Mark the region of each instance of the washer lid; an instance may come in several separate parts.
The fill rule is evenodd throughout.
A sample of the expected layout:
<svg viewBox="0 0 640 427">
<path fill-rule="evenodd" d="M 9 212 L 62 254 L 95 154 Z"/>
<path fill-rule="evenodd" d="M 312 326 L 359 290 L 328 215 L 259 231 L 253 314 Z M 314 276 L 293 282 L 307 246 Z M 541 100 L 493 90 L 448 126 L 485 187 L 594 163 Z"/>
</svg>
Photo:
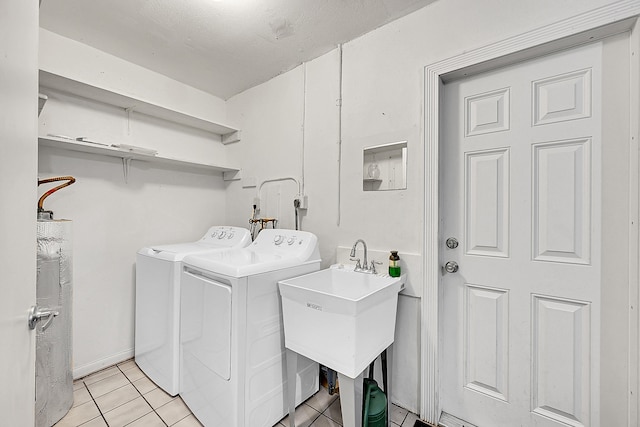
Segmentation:
<svg viewBox="0 0 640 427">
<path fill-rule="evenodd" d="M 249 230 L 240 227 L 220 226 L 212 226 L 199 241 L 195 242 L 153 246 L 144 248 L 138 251 L 138 254 L 167 260 L 178 261 L 190 254 L 204 253 L 212 251 L 226 250 L 232 248 L 240 248 L 245 247 L 251 243 L 251 235 Z"/>
<path fill-rule="evenodd" d="M 320 261 L 317 237 L 311 233 L 297 230 L 271 229 L 266 229 L 261 231 L 255 241 L 246 248 L 239 248 L 203 254 L 190 255 L 182 259 L 185 265 L 232 277 L 243 277 Z"/>
</svg>

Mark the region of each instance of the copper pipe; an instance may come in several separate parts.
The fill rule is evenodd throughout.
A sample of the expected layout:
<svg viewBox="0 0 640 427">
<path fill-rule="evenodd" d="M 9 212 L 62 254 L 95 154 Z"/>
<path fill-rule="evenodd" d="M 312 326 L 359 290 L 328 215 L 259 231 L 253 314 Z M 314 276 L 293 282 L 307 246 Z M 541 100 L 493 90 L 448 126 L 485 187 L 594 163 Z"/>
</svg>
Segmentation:
<svg viewBox="0 0 640 427">
<path fill-rule="evenodd" d="M 38 211 L 43 211 L 43 204 L 45 199 L 50 195 L 59 190 L 72 184 L 76 181 L 74 177 L 70 176 L 63 176 L 61 177 L 57 177 L 40 180 L 38 180 L 38 186 L 42 184 L 47 183 L 67 180 L 67 182 L 51 189 L 44 193 L 40 198 L 38 202 Z"/>
</svg>

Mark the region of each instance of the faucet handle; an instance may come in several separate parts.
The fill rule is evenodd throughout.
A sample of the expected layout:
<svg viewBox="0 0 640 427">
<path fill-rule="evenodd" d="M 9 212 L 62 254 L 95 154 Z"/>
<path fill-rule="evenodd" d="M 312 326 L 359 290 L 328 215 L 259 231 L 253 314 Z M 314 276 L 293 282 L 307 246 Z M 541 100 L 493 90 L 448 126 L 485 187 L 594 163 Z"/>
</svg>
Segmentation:
<svg viewBox="0 0 640 427">
<path fill-rule="evenodd" d="M 371 264 L 370 270 L 372 274 L 377 274 L 377 273 L 376 269 L 375 264 L 381 265 L 383 264 L 382 262 L 378 262 L 374 260 L 372 260 L 370 266 Z"/>
<path fill-rule="evenodd" d="M 362 265 L 361 267 L 360 259 L 358 258 L 350 258 L 351 261 L 356 261 L 356 265 L 354 271 L 358 271 L 362 270 Z"/>
</svg>

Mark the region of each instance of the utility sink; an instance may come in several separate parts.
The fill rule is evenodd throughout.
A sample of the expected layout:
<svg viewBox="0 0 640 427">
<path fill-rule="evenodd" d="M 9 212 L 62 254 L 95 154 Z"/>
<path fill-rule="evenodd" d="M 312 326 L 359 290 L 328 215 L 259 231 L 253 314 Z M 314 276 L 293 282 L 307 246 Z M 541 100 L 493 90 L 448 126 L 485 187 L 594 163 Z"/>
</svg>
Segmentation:
<svg viewBox="0 0 640 427">
<path fill-rule="evenodd" d="M 279 282 L 284 321 L 285 347 L 318 362 L 351 378 L 355 378 L 385 349 L 394 342 L 398 294 L 403 289 L 406 276 L 392 277 L 385 274 L 368 274 L 354 271 L 352 266 L 335 265 L 327 269 Z"/>
</svg>

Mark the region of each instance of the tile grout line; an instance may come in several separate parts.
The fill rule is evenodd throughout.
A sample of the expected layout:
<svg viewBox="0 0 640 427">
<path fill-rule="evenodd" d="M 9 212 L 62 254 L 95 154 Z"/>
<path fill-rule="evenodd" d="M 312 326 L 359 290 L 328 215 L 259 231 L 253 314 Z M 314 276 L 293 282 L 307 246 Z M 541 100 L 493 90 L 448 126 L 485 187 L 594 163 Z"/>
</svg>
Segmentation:
<svg viewBox="0 0 640 427">
<path fill-rule="evenodd" d="M 343 422 L 341 419 L 340 422 L 339 422 L 331 416 L 327 414 L 325 414 L 329 409 L 329 407 L 327 407 L 321 412 L 321 416 L 322 415 L 341 426 L 343 426 Z M 331 406 L 330 404 L 329 406 Z"/>
<path fill-rule="evenodd" d="M 341 418 L 340 422 L 327 414 L 325 414 L 334 403 L 338 400 L 339 400 L 339 395 L 334 398 L 331 398 L 324 409 L 321 411 L 321 415 L 323 415 L 340 426 L 343 426 L 343 421 Z"/>
<path fill-rule="evenodd" d="M 402 426 L 407 418 L 408 416 L 408 410 L 407 412 L 404 416 L 402 422 L 401 421 L 400 426 Z"/>
<path fill-rule="evenodd" d="M 174 423 L 171 425 L 173 426 L 177 424 L 186 418 L 193 414 L 189 408 L 189 414 L 188 414 L 182 418 L 178 420 Z M 157 415 L 162 419 L 159 414 Z M 167 404 L 170 403 L 169 401 Z M 195 419 L 195 414 L 194 417 Z M 162 406 L 164 406 L 163 404 Z M 163 421 L 164 423 L 164 420 Z"/>
<path fill-rule="evenodd" d="M 149 406 L 152 410 L 158 417 L 165 426 L 169 426 L 168 425 L 162 417 L 158 414 L 149 401 L 145 398 L 143 393 L 138 389 L 124 372 L 119 365 L 116 365 L 118 369 L 125 377 L 138 393 L 142 398 Z M 138 420 L 147 415 L 149 414 L 147 413 L 135 420 L 133 420 L 129 423 L 126 425 L 128 425 Z M 145 376 L 146 378 L 146 373 Z"/>
<path fill-rule="evenodd" d="M 170 401 L 165 403 L 157 408 L 153 408 L 152 404 L 146 399 L 144 394 L 137 388 L 132 380 L 126 375 L 124 370 L 118 365 L 116 365 L 118 368 L 125 376 L 129 382 L 136 390 L 139 394 L 149 405 L 152 409 L 152 413 L 153 411 L 167 427 L 169 426 L 168 424 L 157 411 L 156 409 L 163 407 L 178 398 L 179 396 L 172 397 Z M 193 414 L 190 410 L 188 414 L 181 418 L 171 425 L 174 425 Z M 143 371 L 144 378 L 148 378 Z M 161 389 L 158 386 L 154 389 Z M 137 365 L 135 366 L 140 369 Z M 150 393 L 151 391 L 147 392 Z M 136 420 L 132 421 L 133 422 Z"/>
<path fill-rule="evenodd" d="M 312 427 L 315 422 L 323 415 L 323 411 L 319 411 L 309 405 L 305 404 L 307 403 L 301 403 L 309 407 L 314 410 L 318 414 L 313 420 L 310 425 L 310 427 Z M 295 411 L 294 414 L 295 416 Z"/>
<path fill-rule="evenodd" d="M 84 381 L 84 377 L 82 380 L 83 387 L 84 386 L 92 400 L 92 401 L 98 410 L 101 418 L 102 418 L 106 425 L 108 426 L 108 423 L 101 409 L 98 405 L 93 396 L 93 395 Z M 91 421 L 98 417 L 96 417 L 91 420 L 86 421 L 88 422 Z"/>
<path fill-rule="evenodd" d="M 147 413 L 136 419 L 127 424 L 128 425 L 136 421 L 152 412 L 156 414 L 163 424 L 168 427 L 168 424 L 156 410 L 158 408 L 153 408 L 152 404 L 147 400 L 142 392 L 126 374 L 119 364 L 115 364 L 114 367 L 118 369 L 118 371 L 124 375 L 130 385 L 131 384 L 141 398 L 148 404 L 152 411 Z M 93 395 L 84 381 L 84 379 L 92 375 L 94 374 L 85 376 L 81 379 L 82 383 L 98 410 L 101 418 L 105 421 L 105 424 L 109 425 L 103 412 L 96 401 Z M 191 410 L 187 415 L 177 420 L 173 425 L 174 425 L 188 417 L 192 414 Z M 105 394 L 105 395 L 109 393 L 114 392 L 126 386 L 126 385 L 120 387 Z M 161 408 L 177 398 L 173 396 L 172 400 L 160 406 Z M 126 402 L 113 408 L 110 411 L 115 409 L 129 402 Z M 97 382 L 101 381 L 109 377 L 105 377 Z M 145 378 L 148 378 L 144 372 L 143 373 Z M 153 389 L 159 389 L 157 386 Z M 137 365 L 134 366 L 139 369 Z M 133 369 L 132 368 L 126 371 Z"/>
</svg>

